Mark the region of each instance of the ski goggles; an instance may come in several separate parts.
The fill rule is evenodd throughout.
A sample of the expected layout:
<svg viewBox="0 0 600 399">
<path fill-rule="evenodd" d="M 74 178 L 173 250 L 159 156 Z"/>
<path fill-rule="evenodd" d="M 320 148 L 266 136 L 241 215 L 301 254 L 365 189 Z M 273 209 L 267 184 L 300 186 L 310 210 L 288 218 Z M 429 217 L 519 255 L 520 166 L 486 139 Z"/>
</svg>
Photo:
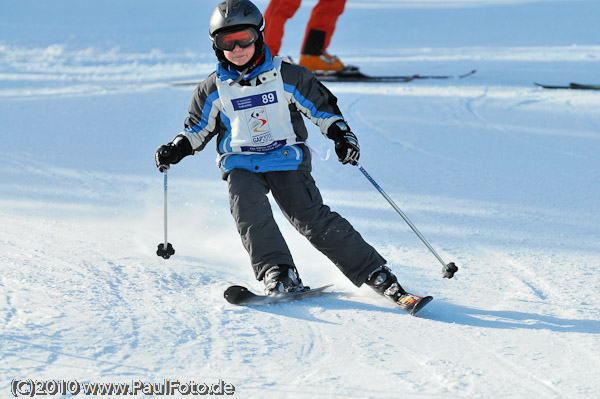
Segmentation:
<svg viewBox="0 0 600 399">
<path fill-rule="evenodd" d="M 248 27 L 242 30 L 231 32 L 222 32 L 215 34 L 214 38 L 214 42 L 217 49 L 224 51 L 233 51 L 233 50 L 237 44 L 242 48 L 245 48 L 256 42 L 259 37 L 258 32 L 252 27 Z"/>
</svg>

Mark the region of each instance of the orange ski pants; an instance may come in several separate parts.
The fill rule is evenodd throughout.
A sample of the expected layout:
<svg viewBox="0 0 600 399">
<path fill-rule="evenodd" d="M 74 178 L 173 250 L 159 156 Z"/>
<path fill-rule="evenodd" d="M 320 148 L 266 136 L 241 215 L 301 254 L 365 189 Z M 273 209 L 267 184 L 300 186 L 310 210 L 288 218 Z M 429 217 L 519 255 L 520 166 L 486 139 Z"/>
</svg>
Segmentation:
<svg viewBox="0 0 600 399">
<path fill-rule="evenodd" d="M 338 17 L 343 13 L 346 0 L 319 0 L 317 4 L 313 9 L 307 25 L 301 52 L 307 54 L 322 54 L 327 49 L 335 28 Z M 269 47 L 273 55 L 277 55 L 280 49 L 283 35 L 285 22 L 295 14 L 301 4 L 301 0 L 272 0 L 264 14 L 265 24 L 265 28 L 264 32 L 266 45 Z"/>
</svg>

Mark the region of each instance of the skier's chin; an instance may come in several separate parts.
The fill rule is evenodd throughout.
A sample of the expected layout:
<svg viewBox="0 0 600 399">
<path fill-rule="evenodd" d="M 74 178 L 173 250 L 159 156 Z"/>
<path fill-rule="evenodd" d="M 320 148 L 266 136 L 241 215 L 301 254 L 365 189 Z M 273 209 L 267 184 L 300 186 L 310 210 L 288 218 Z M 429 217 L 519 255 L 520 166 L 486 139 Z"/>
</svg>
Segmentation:
<svg viewBox="0 0 600 399">
<path fill-rule="evenodd" d="M 236 65 L 237 67 L 241 67 L 246 64 L 249 60 L 249 57 L 243 56 L 237 58 L 235 57 L 233 57 L 232 63 Z"/>
</svg>

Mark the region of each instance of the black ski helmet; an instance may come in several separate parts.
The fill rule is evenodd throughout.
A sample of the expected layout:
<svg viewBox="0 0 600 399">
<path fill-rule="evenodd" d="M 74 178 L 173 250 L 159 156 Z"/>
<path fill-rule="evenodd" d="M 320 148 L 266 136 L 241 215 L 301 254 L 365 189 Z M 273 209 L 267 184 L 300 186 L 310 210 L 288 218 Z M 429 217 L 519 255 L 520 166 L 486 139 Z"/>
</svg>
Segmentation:
<svg viewBox="0 0 600 399">
<path fill-rule="evenodd" d="M 218 60 L 237 69 L 242 69 L 248 67 L 253 67 L 256 62 L 264 53 L 264 39 L 263 35 L 264 27 L 264 20 L 261 12 L 250 0 L 225 0 L 218 4 L 213 13 L 210 19 L 209 30 L 209 35 L 213 43 L 213 48 Z M 257 30 L 259 37 L 255 44 L 256 45 L 254 57 L 246 65 L 241 67 L 231 64 L 225 57 L 223 51 L 215 47 L 214 40 L 215 34 L 224 31 L 233 31 L 244 28 L 250 26 Z"/>
<path fill-rule="evenodd" d="M 233 30 L 247 26 L 253 26 L 260 34 L 264 29 L 264 22 L 262 14 L 258 8 L 249 0 L 226 0 L 218 4 L 211 17 L 209 28 L 209 33 L 212 40 L 217 32 L 225 30 Z"/>
</svg>

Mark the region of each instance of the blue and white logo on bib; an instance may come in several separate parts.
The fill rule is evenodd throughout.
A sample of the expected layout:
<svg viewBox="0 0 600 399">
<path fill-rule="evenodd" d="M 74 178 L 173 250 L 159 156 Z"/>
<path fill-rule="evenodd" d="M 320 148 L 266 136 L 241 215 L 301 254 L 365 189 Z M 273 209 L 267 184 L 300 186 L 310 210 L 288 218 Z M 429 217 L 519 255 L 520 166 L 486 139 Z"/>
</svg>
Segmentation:
<svg viewBox="0 0 600 399">
<path fill-rule="evenodd" d="M 269 126 L 268 117 L 265 107 L 259 107 L 245 112 L 246 119 L 250 133 L 252 142 L 253 145 L 258 146 L 267 145 L 273 141 L 274 139 Z"/>
</svg>

